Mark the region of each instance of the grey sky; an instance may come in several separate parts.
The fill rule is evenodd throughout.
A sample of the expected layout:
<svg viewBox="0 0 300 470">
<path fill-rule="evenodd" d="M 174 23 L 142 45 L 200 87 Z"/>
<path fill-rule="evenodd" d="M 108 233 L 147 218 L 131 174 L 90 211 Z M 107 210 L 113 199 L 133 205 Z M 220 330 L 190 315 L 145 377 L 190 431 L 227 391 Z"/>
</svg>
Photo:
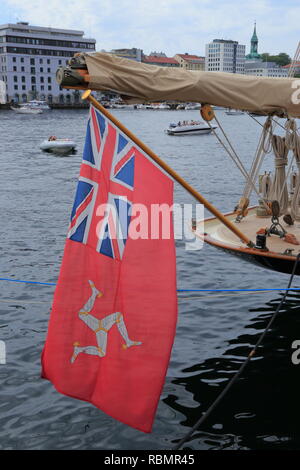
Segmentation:
<svg viewBox="0 0 300 470">
<path fill-rule="evenodd" d="M 163 51 L 172 56 L 176 53 L 188 52 L 201 55 L 205 54 L 205 44 L 215 38 L 234 39 L 247 46 L 248 51 L 254 20 L 257 20 L 257 32 L 259 40 L 259 52 L 268 52 L 273 53 L 286 52 L 293 56 L 299 40 L 300 6 L 299 0 L 252 0 L 248 3 L 235 0 L 163 0 L 157 1 L 141 0 L 1 0 L 0 23 L 14 22 L 23 20 L 35 25 L 69 28 L 84 30 L 88 36 L 97 38 L 97 50 L 127 47 L 135 47 L 142 48 L 146 54 L 153 50 Z"/>
</svg>

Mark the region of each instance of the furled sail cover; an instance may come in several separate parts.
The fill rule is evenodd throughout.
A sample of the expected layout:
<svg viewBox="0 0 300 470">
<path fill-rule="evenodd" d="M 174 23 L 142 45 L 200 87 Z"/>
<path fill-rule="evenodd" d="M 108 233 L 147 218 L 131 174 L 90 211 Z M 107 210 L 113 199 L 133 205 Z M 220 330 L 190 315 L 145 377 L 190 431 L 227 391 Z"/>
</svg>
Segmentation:
<svg viewBox="0 0 300 470">
<path fill-rule="evenodd" d="M 134 103 L 149 101 L 160 101 L 173 100 L 187 102 L 197 102 L 245 110 L 252 112 L 272 114 L 280 116 L 286 114 L 293 117 L 300 117 L 300 80 L 292 78 L 268 78 L 218 72 L 200 72 L 183 70 L 179 68 L 156 66 L 137 62 L 133 60 L 121 58 L 111 54 L 97 52 L 83 55 L 85 59 L 90 77 L 89 85 L 91 89 L 106 91 L 114 91 L 127 97 L 129 102 Z"/>
</svg>

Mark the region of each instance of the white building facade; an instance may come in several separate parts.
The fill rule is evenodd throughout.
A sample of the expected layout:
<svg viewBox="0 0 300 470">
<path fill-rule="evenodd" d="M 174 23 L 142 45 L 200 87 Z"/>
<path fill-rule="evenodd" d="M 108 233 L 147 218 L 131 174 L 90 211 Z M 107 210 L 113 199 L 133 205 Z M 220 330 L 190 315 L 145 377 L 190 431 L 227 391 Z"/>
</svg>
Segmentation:
<svg viewBox="0 0 300 470">
<path fill-rule="evenodd" d="M 246 61 L 245 66 L 245 74 L 247 75 L 267 77 L 284 78 L 288 77 L 288 69 L 280 66 L 273 62 L 262 62 L 262 60 L 257 61 Z"/>
<path fill-rule="evenodd" d="M 219 39 L 215 39 L 210 43 L 206 45 L 205 64 L 205 71 L 214 71 L 232 73 L 244 74 L 245 54 L 246 50 L 246 46 L 240 44 L 236 41 Z"/>
<path fill-rule="evenodd" d="M 80 102 L 80 94 L 71 90 L 65 90 L 60 88 L 56 81 L 56 71 L 59 66 L 65 66 L 70 58 L 77 52 L 95 52 L 96 39 L 85 39 L 83 31 L 61 29 L 32 26 L 24 22 L 0 25 L 0 78 L 6 85 L 7 101 L 24 102 L 33 99 L 45 100 L 50 103 L 71 104 Z"/>
</svg>

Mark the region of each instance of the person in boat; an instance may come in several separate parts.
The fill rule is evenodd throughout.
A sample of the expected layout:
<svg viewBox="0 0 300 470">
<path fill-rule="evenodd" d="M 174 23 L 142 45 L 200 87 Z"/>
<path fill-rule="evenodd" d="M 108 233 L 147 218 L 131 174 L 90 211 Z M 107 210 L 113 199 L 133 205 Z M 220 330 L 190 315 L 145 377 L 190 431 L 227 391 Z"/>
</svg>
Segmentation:
<svg viewBox="0 0 300 470">
<path fill-rule="evenodd" d="M 57 137 L 55 136 L 50 136 L 48 140 L 49 141 L 56 141 L 57 139 Z"/>
</svg>

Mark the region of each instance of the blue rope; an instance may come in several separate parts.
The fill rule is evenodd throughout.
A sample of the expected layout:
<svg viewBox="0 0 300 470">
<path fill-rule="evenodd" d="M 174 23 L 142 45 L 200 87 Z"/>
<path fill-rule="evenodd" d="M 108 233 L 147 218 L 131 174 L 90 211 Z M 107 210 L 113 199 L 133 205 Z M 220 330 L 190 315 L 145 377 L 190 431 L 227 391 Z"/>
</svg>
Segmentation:
<svg viewBox="0 0 300 470">
<path fill-rule="evenodd" d="M 177 292 L 250 292 L 269 291 L 276 291 L 287 290 L 283 288 L 273 288 L 271 289 L 177 289 Z M 300 288 L 292 288 L 288 290 L 300 290 Z"/>
<path fill-rule="evenodd" d="M 177 292 L 250 292 L 271 291 L 276 291 L 287 290 L 283 288 L 270 288 L 268 289 L 177 289 Z M 56 283 L 52 283 L 33 281 L 18 280 L 6 278 L 0 278 L 0 281 L 5 281 L 21 283 L 26 283 L 42 285 L 56 286 Z M 300 288 L 291 288 L 288 290 L 292 290 L 296 291 L 300 290 Z"/>
<path fill-rule="evenodd" d="M 38 285 L 51 285 L 55 286 L 57 284 L 55 283 L 49 283 L 33 281 L 16 280 L 12 279 L 4 278 L 0 278 L 0 281 L 5 281 L 21 283 L 40 284 Z"/>
</svg>

